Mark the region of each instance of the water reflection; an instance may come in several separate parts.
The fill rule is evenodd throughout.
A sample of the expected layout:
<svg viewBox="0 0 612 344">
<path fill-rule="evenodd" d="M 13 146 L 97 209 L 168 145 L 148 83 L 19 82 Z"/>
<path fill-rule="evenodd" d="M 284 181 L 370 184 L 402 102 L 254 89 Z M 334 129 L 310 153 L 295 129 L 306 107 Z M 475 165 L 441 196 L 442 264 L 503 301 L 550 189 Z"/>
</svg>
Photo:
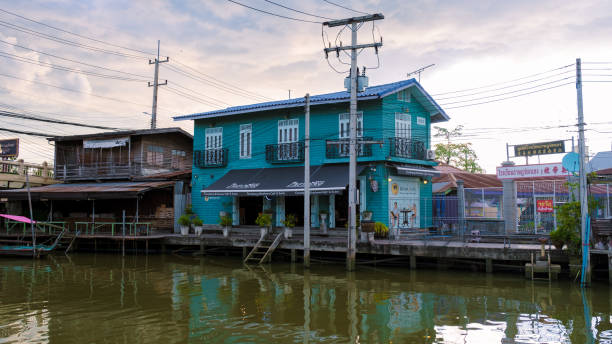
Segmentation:
<svg viewBox="0 0 612 344">
<path fill-rule="evenodd" d="M 0 343 L 45 342 L 74 343 L 92 342 L 197 343 L 560 343 L 612 343 L 612 299 L 608 285 L 596 285 L 591 289 L 581 290 L 568 281 L 548 283 L 526 281 L 515 275 L 488 275 L 462 272 L 364 268 L 349 274 L 341 266 L 317 265 L 305 272 L 300 265 L 276 264 L 262 267 L 245 267 L 235 258 L 186 258 L 170 256 L 134 256 L 122 258 L 110 255 L 80 255 L 33 262 L 26 260 L 3 260 L 0 269 Z"/>
</svg>

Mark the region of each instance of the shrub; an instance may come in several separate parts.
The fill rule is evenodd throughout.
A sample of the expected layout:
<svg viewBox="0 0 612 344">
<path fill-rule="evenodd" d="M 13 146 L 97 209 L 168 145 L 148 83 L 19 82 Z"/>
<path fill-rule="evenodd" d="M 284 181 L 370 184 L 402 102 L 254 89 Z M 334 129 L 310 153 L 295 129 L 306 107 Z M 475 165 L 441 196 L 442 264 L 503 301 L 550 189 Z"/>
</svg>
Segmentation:
<svg viewBox="0 0 612 344">
<path fill-rule="evenodd" d="M 196 216 L 192 221 L 192 223 L 193 225 L 198 227 L 203 225 L 203 221 L 198 217 Z"/>
<path fill-rule="evenodd" d="M 374 231 L 376 236 L 381 237 L 387 237 L 389 232 L 389 230 L 387 226 L 384 223 L 380 222 L 376 222 L 374 226 Z"/>
<path fill-rule="evenodd" d="M 255 222 L 256 222 L 257 225 L 261 227 L 269 227 L 271 224 L 272 217 L 271 214 L 263 213 L 259 213 L 259 214 Z"/>
<path fill-rule="evenodd" d="M 178 220 L 178 224 L 181 226 L 189 226 L 191 223 L 191 221 L 188 215 L 187 214 L 183 214 L 185 215 L 180 216 Z"/>
<path fill-rule="evenodd" d="M 291 228 L 295 227 L 297 220 L 297 219 L 296 215 L 292 214 L 288 214 L 285 219 L 280 222 L 286 227 Z"/>
<path fill-rule="evenodd" d="M 221 217 L 219 221 L 219 224 L 224 227 L 228 227 L 232 225 L 233 224 L 233 220 L 231 216 L 230 215 L 226 215 L 226 216 Z"/>
<path fill-rule="evenodd" d="M 192 209 L 192 205 L 188 205 L 185 210 L 185 214 L 189 215 L 193 215 L 194 213 Z"/>
<path fill-rule="evenodd" d="M 574 201 L 557 206 L 557 229 L 554 231 L 557 238 L 563 238 L 563 241 L 567 244 L 570 255 L 579 255 L 581 251 L 581 237 L 580 233 L 581 227 L 581 217 L 580 202 Z"/>
</svg>

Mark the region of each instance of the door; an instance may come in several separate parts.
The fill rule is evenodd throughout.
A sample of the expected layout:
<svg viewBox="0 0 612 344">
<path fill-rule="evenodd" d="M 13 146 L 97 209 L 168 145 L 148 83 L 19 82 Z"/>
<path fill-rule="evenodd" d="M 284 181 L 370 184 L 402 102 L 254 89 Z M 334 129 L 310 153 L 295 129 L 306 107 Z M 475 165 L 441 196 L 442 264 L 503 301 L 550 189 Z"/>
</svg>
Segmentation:
<svg viewBox="0 0 612 344">
<path fill-rule="evenodd" d="M 298 136 L 299 120 L 297 119 L 290 119 L 288 120 L 280 120 L 278 123 L 278 145 L 277 156 L 278 160 L 294 160 L 298 158 L 299 154 L 299 145 L 298 141 L 299 135 Z"/>
<path fill-rule="evenodd" d="M 221 161 L 223 152 L 222 151 L 223 144 L 222 139 L 223 139 L 223 135 L 222 126 L 217 128 L 207 128 L 206 133 L 205 160 L 207 165 L 216 165 Z"/>
</svg>

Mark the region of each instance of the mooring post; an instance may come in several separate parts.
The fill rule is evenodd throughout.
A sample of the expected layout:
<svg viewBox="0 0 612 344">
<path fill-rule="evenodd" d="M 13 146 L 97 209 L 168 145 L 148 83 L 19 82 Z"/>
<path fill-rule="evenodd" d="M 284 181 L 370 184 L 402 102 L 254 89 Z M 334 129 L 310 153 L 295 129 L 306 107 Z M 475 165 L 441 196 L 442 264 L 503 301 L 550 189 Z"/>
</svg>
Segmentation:
<svg viewBox="0 0 612 344">
<path fill-rule="evenodd" d="M 416 256 L 414 255 L 410 255 L 410 269 L 414 270 L 415 268 L 416 270 Z"/>
<path fill-rule="evenodd" d="M 203 241 L 200 241 L 200 254 L 203 255 L 205 254 L 205 245 Z M 244 259 L 244 255 L 245 249 L 243 246 L 243 257 Z"/>
<path fill-rule="evenodd" d="M 292 263 L 296 262 L 296 249 L 291 249 L 291 261 Z"/>
<path fill-rule="evenodd" d="M 493 267 L 492 260 L 491 258 L 487 258 L 486 260 L 485 258 L 486 272 L 487 273 L 492 273 L 493 271 Z"/>
<path fill-rule="evenodd" d="M 248 254 L 248 250 L 246 246 L 242 248 L 242 257 L 243 261 L 247 256 Z"/>
<path fill-rule="evenodd" d="M 611 284 L 612 286 L 612 252 L 608 253 L 608 268 L 609 280 L 609 284 Z"/>
</svg>

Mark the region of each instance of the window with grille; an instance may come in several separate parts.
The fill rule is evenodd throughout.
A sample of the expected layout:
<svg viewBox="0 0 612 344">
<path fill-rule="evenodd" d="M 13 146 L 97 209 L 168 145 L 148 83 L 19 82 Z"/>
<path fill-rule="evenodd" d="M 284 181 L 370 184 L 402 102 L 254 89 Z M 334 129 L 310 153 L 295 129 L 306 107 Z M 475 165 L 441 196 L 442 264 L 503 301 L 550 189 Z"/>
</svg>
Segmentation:
<svg viewBox="0 0 612 344">
<path fill-rule="evenodd" d="M 247 158 L 251 158 L 251 151 L 252 129 L 252 124 L 240 124 L 239 154 L 240 158 L 244 159 Z"/>
</svg>

